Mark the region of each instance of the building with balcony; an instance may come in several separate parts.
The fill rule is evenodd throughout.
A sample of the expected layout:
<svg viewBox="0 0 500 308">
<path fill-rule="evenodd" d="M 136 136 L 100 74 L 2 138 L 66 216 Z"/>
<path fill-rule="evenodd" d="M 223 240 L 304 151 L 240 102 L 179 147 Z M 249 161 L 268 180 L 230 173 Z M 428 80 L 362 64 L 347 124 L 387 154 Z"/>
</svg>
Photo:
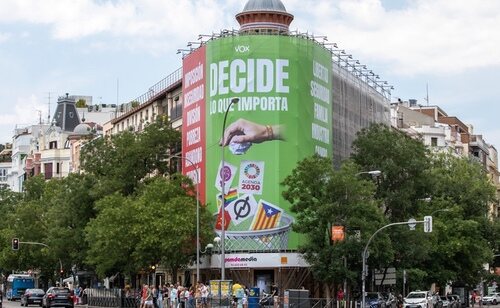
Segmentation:
<svg viewBox="0 0 500 308">
<path fill-rule="evenodd" d="M 4 145 L 0 145 L 0 188 L 8 188 L 9 186 L 7 179 L 7 175 L 11 172 L 10 171 L 12 164 L 11 158 L 12 154 L 12 144 L 8 143 Z"/>
<path fill-rule="evenodd" d="M 424 144 L 434 151 L 441 151 L 453 153 L 456 155 L 469 158 L 479 163 L 487 173 L 492 183 L 496 188 L 497 201 L 490 204 L 490 208 L 489 213 L 491 218 L 498 217 L 499 208 L 500 192 L 498 161 L 498 153 L 495 147 L 489 144 L 484 140 L 482 135 L 474 134 L 474 129 L 472 125 L 466 125 L 458 117 L 448 116 L 444 110 L 437 106 L 425 106 L 417 105 L 417 101 L 412 99 L 407 102 L 400 100 L 391 104 L 391 125 L 413 137 L 421 139 Z"/>
<path fill-rule="evenodd" d="M 7 174 L 7 182 L 11 190 L 18 192 L 22 191 L 24 182 L 28 177 L 43 174 L 45 179 L 62 178 L 75 171 L 75 167 L 79 169 L 79 156 L 73 155 L 71 145 L 78 144 L 77 140 L 85 140 L 89 134 L 95 135 L 102 134 L 102 124 L 108 122 L 116 116 L 117 109 L 115 104 L 107 104 L 91 105 L 93 97 L 67 94 L 58 98 L 57 106 L 50 124 L 44 123 L 16 128 L 12 143 L 11 158 L 12 162 Z M 75 106 L 79 101 L 79 107 Z"/>
</svg>

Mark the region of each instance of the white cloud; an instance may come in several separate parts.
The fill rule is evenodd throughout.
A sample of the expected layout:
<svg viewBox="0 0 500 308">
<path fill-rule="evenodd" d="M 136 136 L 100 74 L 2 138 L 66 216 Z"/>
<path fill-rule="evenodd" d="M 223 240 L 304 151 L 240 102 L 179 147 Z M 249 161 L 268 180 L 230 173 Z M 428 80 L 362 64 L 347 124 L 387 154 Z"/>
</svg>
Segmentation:
<svg viewBox="0 0 500 308">
<path fill-rule="evenodd" d="M 500 65 L 500 57 L 496 56 L 496 50 L 500 49 L 500 35 L 496 32 L 500 27 L 500 1 L 492 0 L 473 2 L 466 0 L 419 0 L 412 3 L 408 8 L 395 10 L 383 7 L 381 0 L 283 0 L 286 8 L 297 17 L 291 28 L 327 35 L 331 41 L 335 41 L 365 61 L 376 61 L 388 64 L 392 72 L 409 75 L 430 73 L 453 74 L 476 68 Z M 233 16 L 242 9 L 245 1 L 199 0 L 129 0 L 113 1 L 79 0 L 66 1 L 54 0 L 1 0 L 0 5 L 0 19 L 2 23 L 13 23 L 17 22 L 43 24 L 48 26 L 54 38 L 60 40 L 76 40 L 91 36 L 110 35 L 117 40 L 123 40 L 138 49 L 149 50 L 153 53 L 161 51 L 166 45 L 180 47 L 196 38 L 198 34 L 215 31 L 237 25 Z M 104 44 L 112 44 L 113 39 L 103 39 Z"/>
<path fill-rule="evenodd" d="M 334 1 L 320 0 L 313 5 L 311 0 L 301 4 L 298 0 L 291 0 L 289 11 L 303 9 L 306 14 L 296 14 L 297 19 L 296 23 L 310 28 L 317 33 L 327 34 L 330 40 L 338 43 L 360 58 L 382 61 L 390 65 L 392 72 L 409 75 L 430 73 L 445 74 L 453 74 L 476 68 L 500 65 L 496 50 L 500 49 L 500 36 L 496 32 L 500 27 L 500 1 L 490 0 L 475 2 L 464 0 L 421 0 L 413 2 L 413 6 L 400 10 L 391 10 L 383 7 L 380 0 L 348 0 Z"/>
<path fill-rule="evenodd" d="M 13 109 L 13 112 L 9 113 L 4 112 L 0 114 L 0 123 L 2 123 L 2 126 L 6 126 L 13 127 L 22 123 L 28 124 L 31 123 L 38 123 L 37 119 L 39 118 L 39 112 L 42 112 L 42 117 L 44 116 L 42 110 L 45 110 L 46 108 L 45 104 L 40 103 L 39 99 L 36 95 L 32 94 L 32 95 L 20 97 L 17 100 Z"/>
<path fill-rule="evenodd" d="M 234 12 L 235 0 L 224 3 L 213 0 L 127 0 L 113 2 L 109 1 L 83 0 L 62 1 L 58 0 L 1 0 L 0 5 L 0 23 L 13 23 L 18 22 L 40 24 L 48 26 L 54 38 L 60 40 L 76 40 L 92 36 L 107 35 L 124 40 L 133 41 L 138 40 L 144 49 L 150 48 L 145 40 L 167 42 L 183 45 L 185 41 L 196 39 L 198 34 L 209 31 L 222 29 L 231 25 L 234 18 L 223 12 Z"/>
</svg>

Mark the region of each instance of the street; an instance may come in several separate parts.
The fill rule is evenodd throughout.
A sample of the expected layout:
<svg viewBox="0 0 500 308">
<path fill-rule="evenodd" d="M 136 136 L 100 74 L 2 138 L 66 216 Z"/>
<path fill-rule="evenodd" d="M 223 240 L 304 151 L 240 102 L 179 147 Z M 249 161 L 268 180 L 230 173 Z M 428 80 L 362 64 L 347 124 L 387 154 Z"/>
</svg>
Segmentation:
<svg viewBox="0 0 500 308">
<path fill-rule="evenodd" d="M 17 308 L 21 307 L 20 302 L 19 300 L 15 301 L 8 301 L 4 298 L 3 302 L 2 303 L 2 308 Z M 39 306 L 32 305 L 32 307 L 37 307 Z"/>
</svg>

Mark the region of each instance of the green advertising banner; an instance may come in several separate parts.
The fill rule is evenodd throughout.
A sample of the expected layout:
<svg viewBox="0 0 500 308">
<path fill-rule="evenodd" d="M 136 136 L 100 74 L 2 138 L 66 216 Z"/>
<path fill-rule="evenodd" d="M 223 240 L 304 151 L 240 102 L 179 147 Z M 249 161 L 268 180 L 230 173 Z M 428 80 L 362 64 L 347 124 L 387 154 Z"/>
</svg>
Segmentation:
<svg viewBox="0 0 500 308">
<path fill-rule="evenodd" d="M 224 227 L 226 236 L 226 251 L 249 250 L 271 250 L 296 249 L 300 242 L 299 236 L 291 231 L 294 215 L 290 211 L 290 204 L 283 199 L 281 182 L 296 166 L 297 162 L 316 153 L 322 156 L 332 157 L 332 77 L 331 53 L 313 41 L 296 37 L 268 35 L 249 35 L 223 38 L 208 42 L 206 50 L 206 190 L 206 199 L 215 221 L 214 229 L 218 232 Z M 225 211 L 220 211 L 223 181 L 226 198 Z M 225 166 L 221 166 L 223 149 Z M 223 122 L 227 115 L 223 138 Z M 225 222 L 222 227 L 222 214 Z"/>
</svg>

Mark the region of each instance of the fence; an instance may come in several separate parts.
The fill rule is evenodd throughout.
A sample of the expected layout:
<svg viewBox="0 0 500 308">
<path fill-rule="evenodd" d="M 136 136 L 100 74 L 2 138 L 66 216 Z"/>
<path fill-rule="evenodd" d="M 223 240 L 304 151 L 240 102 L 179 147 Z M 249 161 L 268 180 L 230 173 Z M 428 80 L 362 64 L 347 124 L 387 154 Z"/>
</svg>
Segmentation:
<svg viewBox="0 0 500 308">
<path fill-rule="evenodd" d="M 260 299 L 257 301 L 248 300 L 245 306 L 229 300 L 210 299 L 207 308 L 235 308 L 245 307 L 252 308 L 256 307 L 261 308 L 313 308 L 361 308 L 361 303 L 354 301 L 337 301 L 333 299 L 317 298 L 296 298 L 290 297 L 285 300 L 282 296 L 276 305 L 272 300 L 264 301 Z M 138 290 L 134 292 L 127 297 L 121 289 L 93 289 L 89 288 L 84 290 L 82 304 L 91 307 L 111 307 L 136 308 L 140 307 L 140 298 Z M 177 308 L 177 301 L 173 307 L 168 299 L 164 299 L 161 307 L 155 306 L 155 308 Z M 201 305 L 194 305 L 194 298 L 191 302 L 181 307 L 188 308 L 194 308 L 201 307 Z"/>
</svg>

